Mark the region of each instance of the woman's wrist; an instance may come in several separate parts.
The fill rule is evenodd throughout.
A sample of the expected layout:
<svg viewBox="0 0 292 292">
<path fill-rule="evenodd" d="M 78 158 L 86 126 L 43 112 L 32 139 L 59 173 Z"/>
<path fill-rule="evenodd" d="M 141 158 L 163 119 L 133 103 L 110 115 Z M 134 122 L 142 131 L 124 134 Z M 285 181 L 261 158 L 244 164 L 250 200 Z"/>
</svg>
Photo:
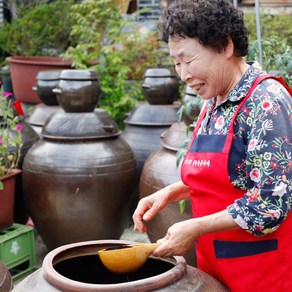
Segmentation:
<svg viewBox="0 0 292 292">
<path fill-rule="evenodd" d="M 167 200 L 168 202 L 173 201 L 178 201 L 186 199 L 189 199 L 190 195 L 190 188 L 184 184 L 182 183 L 184 182 L 180 181 L 175 183 L 174 183 L 166 187 L 167 189 Z"/>
<path fill-rule="evenodd" d="M 206 234 L 210 233 L 223 231 L 240 229 L 240 228 L 236 223 L 226 209 L 222 211 L 213 214 L 201 217 L 195 219 L 200 232 L 200 236 Z"/>
</svg>

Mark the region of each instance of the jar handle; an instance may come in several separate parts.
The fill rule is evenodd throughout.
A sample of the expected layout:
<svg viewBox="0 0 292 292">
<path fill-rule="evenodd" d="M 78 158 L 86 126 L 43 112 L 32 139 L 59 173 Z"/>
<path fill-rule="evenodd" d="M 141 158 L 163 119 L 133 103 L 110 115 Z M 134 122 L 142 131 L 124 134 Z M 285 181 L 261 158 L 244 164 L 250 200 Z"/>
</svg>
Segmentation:
<svg viewBox="0 0 292 292">
<path fill-rule="evenodd" d="M 52 89 L 52 92 L 54 93 L 61 94 L 62 92 L 63 91 L 59 88 L 56 88 Z"/>
<path fill-rule="evenodd" d="M 105 131 L 110 133 L 113 132 L 114 128 L 114 126 L 112 125 L 103 125 L 102 127 Z"/>
</svg>

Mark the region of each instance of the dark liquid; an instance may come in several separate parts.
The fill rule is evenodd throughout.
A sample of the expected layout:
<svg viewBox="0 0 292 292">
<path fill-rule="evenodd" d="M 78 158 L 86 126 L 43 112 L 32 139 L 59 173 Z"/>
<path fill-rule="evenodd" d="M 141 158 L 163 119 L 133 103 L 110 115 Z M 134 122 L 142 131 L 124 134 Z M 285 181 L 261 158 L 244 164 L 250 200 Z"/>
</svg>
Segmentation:
<svg viewBox="0 0 292 292">
<path fill-rule="evenodd" d="M 138 270 L 132 273 L 124 274 L 116 274 L 109 271 L 102 263 L 98 255 L 91 255 L 89 256 L 82 256 L 62 261 L 54 266 L 54 267 L 57 272 L 65 277 L 79 282 L 95 284 L 115 284 L 132 281 L 139 280 L 158 275 L 167 271 L 173 268 L 175 266 L 173 264 L 161 260 L 149 258 L 143 266 Z"/>
</svg>

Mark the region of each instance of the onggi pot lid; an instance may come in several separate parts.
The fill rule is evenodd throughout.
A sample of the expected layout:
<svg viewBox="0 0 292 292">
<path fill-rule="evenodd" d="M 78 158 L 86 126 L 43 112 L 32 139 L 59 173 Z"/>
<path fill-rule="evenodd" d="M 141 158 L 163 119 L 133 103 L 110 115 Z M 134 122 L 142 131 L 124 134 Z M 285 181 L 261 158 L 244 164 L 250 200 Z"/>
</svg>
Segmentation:
<svg viewBox="0 0 292 292">
<path fill-rule="evenodd" d="M 178 121 L 177 112 L 180 106 L 176 104 L 168 105 L 159 105 L 141 104 L 137 104 L 134 108 L 129 114 L 127 118 L 125 119 L 125 123 L 132 125 L 155 126 L 159 126 L 170 125 Z"/>
<path fill-rule="evenodd" d="M 42 132 L 42 136 L 46 138 L 52 139 L 65 140 L 83 140 L 105 138 L 114 137 L 120 135 L 120 132 L 116 124 L 106 111 L 102 109 L 97 109 L 93 112 L 84 112 L 76 113 L 58 112 L 52 115 L 46 122 L 43 127 Z"/>
<path fill-rule="evenodd" d="M 177 77 L 177 75 L 173 70 L 166 68 L 150 68 L 146 70 L 144 74 L 144 77 Z"/>
<path fill-rule="evenodd" d="M 45 71 L 42 71 L 38 72 L 36 79 L 39 80 L 59 80 L 60 74 L 62 70 L 49 70 Z"/>
<path fill-rule="evenodd" d="M 170 150 L 177 151 L 183 144 L 186 140 L 186 139 L 191 137 L 192 136 L 192 132 L 187 133 L 187 125 L 183 122 L 179 122 L 172 124 L 170 128 L 168 130 L 161 134 L 161 143 L 163 147 Z"/>
<path fill-rule="evenodd" d="M 61 74 L 60 75 L 60 79 L 65 80 L 96 80 L 98 79 L 97 72 L 93 70 L 81 69 L 68 69 L 66 70 L 62 70 Z"/>
</svg>

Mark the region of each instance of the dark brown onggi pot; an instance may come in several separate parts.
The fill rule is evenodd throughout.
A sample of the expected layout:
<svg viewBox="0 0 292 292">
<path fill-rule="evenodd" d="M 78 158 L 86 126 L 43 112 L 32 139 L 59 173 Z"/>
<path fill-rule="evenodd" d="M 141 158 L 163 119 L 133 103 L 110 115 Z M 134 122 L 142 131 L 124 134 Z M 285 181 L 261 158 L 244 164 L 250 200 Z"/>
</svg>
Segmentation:
<svg viewBox="0 0 292 292">
<path fill-rule="evenodd" d="M 167 68 L 150 68 L 145 71 L 144 77 L 144 81 L 142 87 L 143 93 L 145 98 L 149 104 L 171 104 L 178 99 L 179 95 L 179 85 L 176 74 L 174 71 Z"/>
<path fill-rule="evenodd" d="M 57 87 L 61 70 L 50 70 L 46 71 L 40 71 L 37 75 L 36 79 L 37 81 L 36 86 L 33 87 L 33 90 L 36 91 L 40 99 L 44 104 L 49 106 L 58 105 L 58 101 L 57 98 L 56 93 L 53 92 L 53 89 Z"/>
<path fill-rule="evenodd" d="M 66 61 L 59 57 L 41 56 L 11 56 L 6 58 L 10 65 L 11 81 L 12 81 L 13 91 L 15 98 L 23 102 L 31 104 L 35 104 L 42 103 L 36 92 L 32 89 L 36 82 L 36 77 L 39 71 L 54 70 L 59 70 L 70 69 L 72 62 Z"/>
<path fill-rule="evenodd" d="M 174 257 L 163 259 L 150 256 L 146 262 L 140 269 L 135 272 L 126 274 L 114 274 L 105 268 L 97 255 L 97 251 L 101 249 L 132 243 L 134 242 L 116 240 L 102 240 L 82 242 L 62 246 L 48 253 L 43 262 L 42 267 L 16 285 L 14 292 L 37 292 L 41 291 L 52 292 L 62 291 L 71 292 L 82 292 L 105 291 L 115 292 L 126 291 L 140 292 L 147 291 L 190 291 L 197 292 L 214 291 L 219 292 L 228 291 L 219 281 L 207 274 L 193 267 L 187 265 L 183 257 Z"/>
<path fill-rule="evenodd" d="M 133 192 L 136 177 L 137 165 L 131 148 L 121 136 L 116 124 L 105 110 L 99 109 L 93 112 L 77 113 L 57 112 L 48 119 L 42 130 L 42 137 L 28 152 L 23 163 L 23 183 L 25 196 L 29 213 L 41 237 L 48 248 L 52 249 L 61 245 L 74 242 L 97 239 L 119 239 L 129 221 L 129 199 Z"/>
<path fill-rule="evenodd" d="M 63 112 L 64 110 L 58 105 L 46 105 L 43 103 L 41 103 L 36 105 L 32 111 L 28 116 L 25 121 L 30 124 L 30 125 L 41 138 L 41 135 L 42 129 L 45 123 L 50 116 L 57 112 Z"/>
<path fill-rule="evenodd" d="M 67 112 L 91 112 L 97 107 L 101 92 L 101 90 L 98 79 L 96 71 L 90 70 L 63 70 L 60 75 L 59 82 L 57 86 L 53 91 L 57 96 L 58 104 Z"/>
<path fill-rule="evenodd" d="M 151 105 L 142 103 L 136 105 L 125 120 L 126 127 L 122 135 L 131 147 L 138 163 L 138 171 L 141 172 L 145 161 L 152 152 L 160 148 L 160 135 L 170 127 L 174 123 L 178 120 L 177 113 L 179 106 L 175 104 L 171 105 Z"/>
<path fill-rule="evenodd" d="M 8 269 L 5 264 L 1 261 L 0 262 L 0 291 L 3 292 L 8 292 L 12 290 L 13 286 L 12 278 L 10 273 Z"/>
<path fill-rule="evenodd" d="M 140 198 L 143 198 L 167 186 L 180 180 L 180 169 L 177 165 L 177 161 L 176 154 L 179 148 L 187 138 L 186 129 L 186 124 L 182 123 L 174 123 L 170 128 L 161 135 L 161 145 L 160 149 L 152 153 L 145 162 L 141 175 L 139 190 Z M 178 202 L 171 202 L 152 219 L 151 221 L 147 222 L 147 233 L 151 242 L 155 242 L 165 236 L 169 227 L 178 222 L 192 218 L 192 209 L 190 200 L 187 200 L 185 211 L 181 214 L 180 207 Z M 189 265 L 196 266 L 196 258 L 195 243 L 185 256 L 186 261 Z"/>
<path fill-rule="evenodd" d="M 26 205 L 24 199 L 23 190 L 22 177 L 22 173 L 20 173 L 16 178 L 15 192 L 14 209 L 14 222 L 17 223 L 24 224 L 27 222 L 28 218 L 28 213 L 26 209 Z M 23 144 L 21 148 L 21 155 L 19 163 L 19 168 L 22 169 L 23 164 L 25 156 L 29 149 L 39 140 L 39 136 L 33 128 L 27 122 L 23 120 L 24 121 L 21 121 L 22 128 L 21 132 L 22 136 L 22 142 Z"/>
<path fill-rule="evenodd" d="M 160 135 L 170 127 L 172 123 L 177 122 L 177 111 L 179 106 L 175 104 L 169 105 L 151 105 L 142 103 L 136 105 L 125 120 L 126 126 L 122 136 L 130 146 L 135 156 L 138 168 L 137 170 L 138 178 L 136 182 L 136 191 L 134 196 L 131 201 L 132 203 L 132 207 L 130 212 L 133 212 L 136 207 L 139 198 L 138 194 L 139 190 L 139 178 L 143 167 L 146 160 L 150 154 L 160 148 Z"/>
</svg>

